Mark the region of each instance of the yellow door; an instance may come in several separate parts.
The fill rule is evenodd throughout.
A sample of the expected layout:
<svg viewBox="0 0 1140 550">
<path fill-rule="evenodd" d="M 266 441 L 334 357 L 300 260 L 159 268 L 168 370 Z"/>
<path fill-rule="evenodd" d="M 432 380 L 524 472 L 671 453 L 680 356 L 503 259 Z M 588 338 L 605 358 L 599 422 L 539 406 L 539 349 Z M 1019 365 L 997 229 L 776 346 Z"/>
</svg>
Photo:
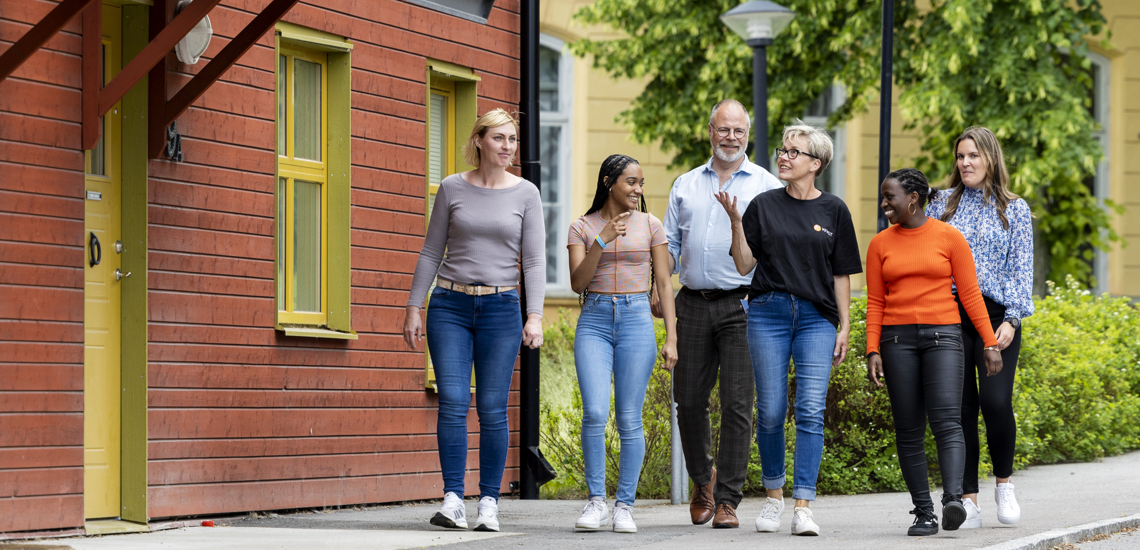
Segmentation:
<svg viewBox="0 0 1140 550">
<path fill-rule="evenodd" d="M 121 354 L 120 327 L 121 267 L 119 243 L 121 239 L 120 103 L 104 116 L 102 137 L 96 147 L 86 153 L 85 202 L 85 271 L 84 438 L 84 505 L 86 518 L 109 518 L 121 516 L 121 437 Z M 103 10 L 103 74 L 105 84 L 121 67 L 121 8 L 104 5 Z"/>
</svg>

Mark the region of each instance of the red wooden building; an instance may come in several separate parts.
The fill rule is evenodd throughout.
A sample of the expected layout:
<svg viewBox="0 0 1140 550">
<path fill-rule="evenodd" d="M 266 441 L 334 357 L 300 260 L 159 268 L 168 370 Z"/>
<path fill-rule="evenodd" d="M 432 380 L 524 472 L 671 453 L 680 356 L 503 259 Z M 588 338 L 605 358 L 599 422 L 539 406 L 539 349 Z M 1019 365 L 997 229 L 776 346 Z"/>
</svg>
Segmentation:
<svg viewBox="0 0 1140 550">
<path fill-rule="evenodd" d="M 434 431 L 436 412 L 424 354 L 406 349 L 399 332 L 434 182 L 463 166 L 462 144 L 478 112 L 519 105 L 519 0 L 196 0 L 181 9 L 175 0 L 0 0 L 0 348 L 0 532 L 14 537 L 36 531 L 120 528 L 155 518 L 440 498 L 441 484 Z M 208 13 L 214 34 L 200 62 L 184 64 L 171 49 L 204 14 Z M 512 447 L 503 489 L 518 478 L 517 395 L 512 397 Z M 471 467 L 476 463 L 478 436 L 472 414 Z M 477 492 L 477 469 L 468 478 L 470 492 Z"/>
</svg>

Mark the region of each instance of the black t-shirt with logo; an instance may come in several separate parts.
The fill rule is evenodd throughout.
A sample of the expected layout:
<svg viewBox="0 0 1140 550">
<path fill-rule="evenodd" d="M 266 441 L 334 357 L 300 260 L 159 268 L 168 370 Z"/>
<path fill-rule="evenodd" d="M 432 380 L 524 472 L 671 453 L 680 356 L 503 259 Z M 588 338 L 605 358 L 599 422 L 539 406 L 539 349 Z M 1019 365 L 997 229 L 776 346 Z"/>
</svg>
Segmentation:
<svg viewBox="0 0 1140 550">
<path fill-rule="evenodd" d="M 845 203 L 834 195 L 824 192 L 819 197 L 809 200 L 795 199 L 782 188 L 758 194 L 749 204 L 742 218 L 745 240 L 758 262 L 751 285 L 750 296 L 754 297 L 766 292 L 784 292 L 812 302 L 819 312 L 835 326 L 840 325 L 834 289 L 834 276 L 862 273 L 860 253 L 850 213 Z"/>
</svg>

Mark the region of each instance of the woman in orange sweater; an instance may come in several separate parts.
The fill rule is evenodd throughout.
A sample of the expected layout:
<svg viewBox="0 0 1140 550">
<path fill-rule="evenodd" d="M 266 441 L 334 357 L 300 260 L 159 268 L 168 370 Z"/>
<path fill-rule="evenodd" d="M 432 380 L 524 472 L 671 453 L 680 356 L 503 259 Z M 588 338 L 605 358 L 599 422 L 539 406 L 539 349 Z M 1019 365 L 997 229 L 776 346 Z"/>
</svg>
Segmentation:
<svg viewBox="0 0 1140 550">
<path fill-rule="evenodd" d="M 963 343 L 958 306 L 950 290 L 955 282 L 963 305 L 986 346 L 984 356 L 988 376 L 1000 372 L 1003 362 L 976 278 L 975 267 L 968 242 L 954 227 L 925 215 L 924 206 L 931 191 L 925 176 L 915 168 L 891 172 L 881 185 L 881 206 L 892 226 L 874 237 L 869 246 L 867 262 L 868 299 L 866 332 L 869 378 L 880 387 L 885 376 L 895 424 L 897 452 L 902 473 L 911 495 L 916 518 L 907 535 L 924 537 L 938 533 L 938 521 L 929 492 L 924 441 L 927 416 L 936 441 L 944 490 L 942 498 L 943 530 L 957 530 L 967 516 L 961 500 L 965 446 L 960 414 L 963 371 Z"/>
</svg>

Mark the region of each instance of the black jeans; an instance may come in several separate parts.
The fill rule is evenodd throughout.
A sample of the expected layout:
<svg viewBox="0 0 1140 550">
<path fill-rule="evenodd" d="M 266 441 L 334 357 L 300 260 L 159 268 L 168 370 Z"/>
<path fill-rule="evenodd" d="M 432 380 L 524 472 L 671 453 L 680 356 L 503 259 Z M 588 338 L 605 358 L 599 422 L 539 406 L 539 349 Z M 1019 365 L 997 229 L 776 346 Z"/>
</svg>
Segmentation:
<svg viewBox="0 0 1140 550">
<path fill-rule="evenodd" d="M 676 298 L 678 344 L 678 361 L 672 373 L 674 399 L 678 406 L 678 425 L 688 473 L 696 485 L 706 485 L 711 480 L 713 460 L 711 455 L 712 439 L 709 409 L 711 392 L 719 377 L 721 416 L 719 447 L 716 459 L 717 481 L 713 491 L 714 502 L 738 506 L 743 496 L 742 489 L 747 477 L 752 437 L 752 413 L 755 385 L 746 332 L 747 320 L 740 300 L 746 297 L 746 291 L 725 292 L 709 299 L 692 290 L 683 289 Z"/>
<path fill-rule="evenodd" d="M 979 409 L 985 421 L 988 446 L 995 476 L 1001 479 L 1012 476 L 1016 442 L 1016 422 L 1012 403 L 1016 369 L 1022 337 L 1021 327 L 1017 329 L 1010 345 L 1002 352 L 1003 370 L 992 378 L 985 375 L 983 352 L 985 345 L 960 303 L 959 312 L 962 317 L 965 371 L 962 399 L 962 424 L 964 432 L 966 449 L 963 488 L 965 494 L 978 494 L 978 468 L 980 457 L 980 444 L 978 430 Z M 985 296 L 985 302 L 992 327 L 996 331 L 1004 319 L 1005 307 Z"/>
<path fill-rule="evenodd" d="M 924 445 L 927 417 L 936 441 L 945 494 L 961 495 L 965 446 L 961 424 L 962 346 L 961 326 L 954 325 L 890 325 L 882 327 L 880 351 L 895 424 L 897 453 L 903 476 L 916 508 L 933 511 L 927 476 L 927 463 Z"/>
</svg>

